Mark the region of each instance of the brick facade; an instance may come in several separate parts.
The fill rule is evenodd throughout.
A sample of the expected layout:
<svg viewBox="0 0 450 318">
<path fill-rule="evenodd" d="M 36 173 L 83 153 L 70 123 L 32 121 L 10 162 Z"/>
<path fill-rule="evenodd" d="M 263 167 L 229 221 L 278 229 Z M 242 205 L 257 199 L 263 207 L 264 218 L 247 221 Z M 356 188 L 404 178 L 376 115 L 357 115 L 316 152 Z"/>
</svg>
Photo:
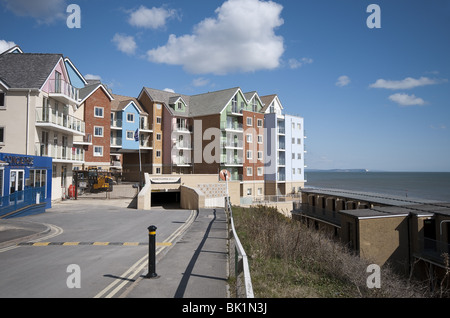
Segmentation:
<svg viewBox="0 0 450 318">
<path fill-rule="evenodd" d="M 91 135 L 92 145 L 89 145 L 85 154 L 85 158 L 86 166 L 94 165 L 96 164 L 109 167 L 110 161 L 110 148 L 111 114 L 111 101 L 105 92 L 99 87 L 87 98 L 84 104 L 84 114 L 86 130 L 86 136 Z M 103 147 L 103 155 L 94 155 L 94 147 Z M 103 136 L 95 136 L 95 127 L 102 127 Z M 95 108 L 97 107 L 103 110 L 103 115 L 99 116 L 95 114 Z"/>
</svg>

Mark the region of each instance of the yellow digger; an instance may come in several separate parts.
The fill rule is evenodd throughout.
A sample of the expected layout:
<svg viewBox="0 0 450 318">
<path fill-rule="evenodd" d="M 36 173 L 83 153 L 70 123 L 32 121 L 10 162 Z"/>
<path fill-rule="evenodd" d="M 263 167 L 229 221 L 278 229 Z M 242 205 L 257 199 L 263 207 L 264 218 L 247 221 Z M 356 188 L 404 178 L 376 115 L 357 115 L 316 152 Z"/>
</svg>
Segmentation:
<svg viewBox="0 0 450 318">
<path fill-rule="evenodd" d="M 88 170 L 88 182 L 90 187 L 90 191 L 93 192 L 104 191 L 111 192 L 113 189 L 113 179 L 110 174 L 109 172 L 100 170 L 96 167 L 89 167 Z"/>
</svg>

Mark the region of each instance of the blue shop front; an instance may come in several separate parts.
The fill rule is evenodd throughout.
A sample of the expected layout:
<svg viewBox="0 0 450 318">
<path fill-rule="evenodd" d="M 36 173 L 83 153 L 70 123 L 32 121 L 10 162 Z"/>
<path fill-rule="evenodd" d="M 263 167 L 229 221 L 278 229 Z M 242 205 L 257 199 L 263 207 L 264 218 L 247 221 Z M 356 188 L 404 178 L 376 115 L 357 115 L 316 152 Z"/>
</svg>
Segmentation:
<svg viewBox="0 0 450 318">
<path fill-rule="evenodd" d="M 7 218 L 18 217 L 33 214 L 43 213 L 46 209 L 51 208 L 52 166 L 52 158 L 46 157 L 35 156 L 4 153 L 0 153 L 0 218 Z"/>
</svg>

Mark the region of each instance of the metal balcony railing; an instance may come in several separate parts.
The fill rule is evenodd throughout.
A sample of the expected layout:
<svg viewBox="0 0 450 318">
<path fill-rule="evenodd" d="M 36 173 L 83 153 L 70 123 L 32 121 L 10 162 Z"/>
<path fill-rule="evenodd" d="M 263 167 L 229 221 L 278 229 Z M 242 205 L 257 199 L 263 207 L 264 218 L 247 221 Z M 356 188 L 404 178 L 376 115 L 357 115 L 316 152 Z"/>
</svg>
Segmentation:
<svg viewBox="0 0 450 318">
<path fill-rule="evenodd" d="M 55 160 L 59 161 L 72 162 L 80 162 L 84 161 L 84 149 L 80 147 L 71 147 L 59 144 L 56 145 L 47 143 L 39 143 L 39 142 L 35 144 L 35 156 L 43 156 L 50 157 Z"/>
<path fill-rule="evenodd" d="M 85 122 L 71 115 L 66 114 L 49 107 L 36 107 L 36 123 L 43 125 L 54 125 L 67 131 L 75 132 L 81 134 L 85 134 Z"/>
<path fill-rule="evenodd" d="M 77 101 L 79 100 L 79 89 L 73 86 L 69 83 L 61 79 L 57 80 L 58 79 L 51 79 L 53 80 L 49 80 L 49 94 L 60 94 L 72 100 Z"/>
</svg>

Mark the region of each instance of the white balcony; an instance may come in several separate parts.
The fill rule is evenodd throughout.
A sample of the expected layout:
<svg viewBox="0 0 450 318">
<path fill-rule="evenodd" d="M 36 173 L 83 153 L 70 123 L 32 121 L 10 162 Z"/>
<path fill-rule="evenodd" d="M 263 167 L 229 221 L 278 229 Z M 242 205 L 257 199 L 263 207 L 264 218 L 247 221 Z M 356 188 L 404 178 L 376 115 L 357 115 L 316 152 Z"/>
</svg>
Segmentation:
<svg viewBox="0 0 450 318">
<path fill-rule="evenodd" d="M 185 150 L 192 150 L 192 145 L 190 141 L 182 140 L 184 141 L 176 141 L 173 143 L 173 147 L 174 149 Z"/>
<path fill-rule="evenodd" d="M 241 140 L 237 140 L 225 139 L 227 140 L 222 140 L 222 147 L 226 148 L 235 149 L 243 149 L 243 141 Z"/>
<path fill-rule="evenodd" d="M 83 148 L 74 147 L 58 144 L 56 145 L 48 143 L 49 144 L 39 143 L 35 143 L 35 155 L 40 156 L 51 157 L 53 162 L 60 163 L 69 163 L 82 164 L 84 161 L 84 152 Z"/>
<path fill-rule="evenodd" d="M 173 132 L 180 133 L 188 134 L 192 134 L 192 127 L 185 124 L 174 123 L 172 127 Z"/>
<path fill-rule="evenodd" d="M 190 157 L 184 156 L 172 156 L 172 164 L 176 166 L 183 166 L 188 167 L 192 165 L 192 161 Z"/>
<path fill-rule="evenodd" d="M 66 133 L 71 133 L 72 135 L 85 136 L 85 122 L 73 116 L 56 111 L 49 107 L 36 107 L 36 127 L 43 127 L 48 129 L 60 131 Z"/>
<path fill-rule="evenodd" d="M 79 89 L 73 86 L 69 83 L 61 79 L 58 80 L 54 79 L 49 81 L 49 97 L 57 100 L 64 104 L 77 105 L 79 104 Z"/>
</svg>

